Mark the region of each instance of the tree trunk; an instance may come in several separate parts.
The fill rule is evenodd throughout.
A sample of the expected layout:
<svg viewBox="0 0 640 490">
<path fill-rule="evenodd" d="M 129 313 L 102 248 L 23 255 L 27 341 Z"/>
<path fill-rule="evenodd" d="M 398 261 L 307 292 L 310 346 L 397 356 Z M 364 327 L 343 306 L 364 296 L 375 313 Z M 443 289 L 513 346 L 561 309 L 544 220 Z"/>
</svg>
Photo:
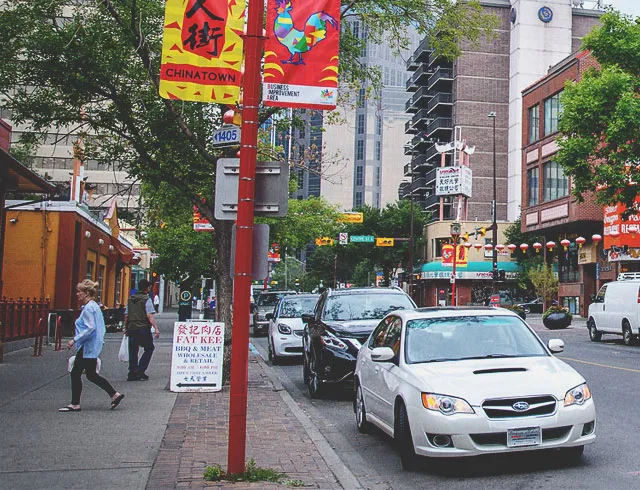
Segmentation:
<svg viewBox="0 0 640 490">
<path fill-rule="evenodd" d="M 225 323 L 224 359 L 223 364 L 223 383 L 227 384 L 230 379 L 232 328 L 232 317 L 233 283 L 232 271 L 230 271 L 231 257 L 234 252 L 231 248 L 232 231 L 233 221 L 227 220 L 217 220 L 213 222 L 215 233 L 215 238 L 217 253 L 214 274 L 216 281 L 216 296 L 217 321 Z"/>
</svg>

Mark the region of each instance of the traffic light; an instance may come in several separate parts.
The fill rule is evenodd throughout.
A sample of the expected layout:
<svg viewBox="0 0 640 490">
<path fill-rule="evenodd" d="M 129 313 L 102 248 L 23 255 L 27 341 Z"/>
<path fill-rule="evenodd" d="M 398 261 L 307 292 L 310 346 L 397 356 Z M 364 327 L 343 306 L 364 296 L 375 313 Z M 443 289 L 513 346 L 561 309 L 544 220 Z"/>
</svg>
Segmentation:
<svg viewBox="0 0 640 490">
<path fill-rule="evenodd" d="M 478 234 L 482 237 L 483 237 L 487 234 L 486 233 L 487 230 L 484 226 L 479 228 L 475 228 L 475 237 L 477 240 Z"/>
<path fill-rule="evenodd" d="M 157 281 L 158 277 L 158 273 L 154 271 L 151 275 L 151 282 L 153 283 Z"/>
<path fill-rule="evenodd" d="M 394 238 L 378 238 L 377 236 L 376 241 L 376 246 L 383 247 L 393 247 L 394 245 Z"/>
<path fill-rule="evenodd" d="M 316 246 L 331 246 L 334 244 L 334 240 L 332 238 L 328 237 L 322 237 L 320 238 L 316 238 L 315 241 Z"/>
</svg>

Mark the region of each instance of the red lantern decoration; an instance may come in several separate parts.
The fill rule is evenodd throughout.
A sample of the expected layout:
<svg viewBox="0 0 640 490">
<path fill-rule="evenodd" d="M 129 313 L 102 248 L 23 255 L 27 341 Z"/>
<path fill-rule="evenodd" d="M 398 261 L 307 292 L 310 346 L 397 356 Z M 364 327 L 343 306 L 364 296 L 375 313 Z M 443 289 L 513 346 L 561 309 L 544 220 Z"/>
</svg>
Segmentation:
<svg viewBox="0 0 640 490">
<path fill-rule="evenodd" d="M 242 124 L 242 117 L 240 113 L 233 110 L 227 110 L 223 115 L 223 123 L 227 124 L 231 124 L 239 126 Z"/>
<path fill-rule="evenodd" d="M 500 252 L 502 252 L 505 248 L 506 247 L 502 244 L 497 244 L 496 246 L 496 250 Z"/>
<path fill-rule="evenodd" d="M 487 251 L 492 251 L 493 249 L 493 245 L 489 243 L 488 243 L 484 245 L 484 249 Z"/>
<path fill-rule="evenodd" d="M 521 244 L 520 245 L 520 249 L 525 255 L 529 247 L 529 245 L 525 243 Z"/>
<path fill-rule="evenodd" d="M 517 247 L 515 244 L 509 244 L 507 247 L 510 252 L 513 253 L 516 251 Z"/>
<path fill-rule="evenodd" d="M 482 248 L 482 244 L 478 243 L 476 243 L 472 246 L 478 251 L 480 251 Z"/>
<path fill-rule="evenodd" d="M 586 240 L 584 237 L 580 236 L 575 239 L 577 240 L 575 240 L 579 247 L 580 248 L 582 248 L 583 244 L 587 241 Z"/>
<path fill-rule="evenodd" d="M 464 244 L 463 242 L 463 245 L 467 250 L 471 248 L 472 246 L 473 245 L 469 242 L 465 242 Z"/>
<path fill-rule="evenodd" d="M 602 240 L 602 236 L 598 234 L 593 234 L 591 238 L 592 238 L 592 240 L 596 245 Z"/>
<path fill-rule="evenodd" d="M 537 242 L 536 241 L 533 245 L 533 247 L 536 251 L 536 253 L 539 253 L 543 246 L 541 243 Z"/>
<path fill-rule="evenodd" d="M 568 248 L 571 242 L 567 239 L 564 239 L 560 242 L 563 247 L 566 252 Z"/>
<path fill-rule="evenodd" d="M 556 247 L 556 243 L 553 241 L 548 241 L 546 244 L 546 246 L 549 251 L 554 251 L 552 250 Z"/>
</svg>

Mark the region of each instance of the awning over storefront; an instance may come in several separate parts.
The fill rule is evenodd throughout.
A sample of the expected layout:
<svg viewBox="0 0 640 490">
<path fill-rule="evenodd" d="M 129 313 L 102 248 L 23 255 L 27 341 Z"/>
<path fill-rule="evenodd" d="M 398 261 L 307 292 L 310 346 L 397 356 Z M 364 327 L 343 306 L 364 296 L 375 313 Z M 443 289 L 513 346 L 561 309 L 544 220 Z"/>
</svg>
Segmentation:
<svg viewBox="0 0 640 490">
<path fill-rule="evenodd" d="M 134 252 L 130 249 L 117 238 L 112 236 L 111 239 L 111 244 L 113 247 L 112 253 L 119 255 L 119 260 L 124 263 L 129 264 L 138 263 L 134 261 Z"/>
<path fill-rule="evenodd" d="M 456 267 L 456 278 L 464 280 L 492 280 L 492 262 L 481 262 L 468 262 L 467 267 Z M 452 270 L 452 266 L 443 266 L 441 261 L 436 261 L 423 264 L 415 271 L 420 275 L 419 279 L 423 280 L 430 279 L 445 279 L 447 280 L 451 278 Z M 497 266 L 499 270 L 505 270 L 505 279 L 515 279 L 520 270 L 518 264 L 514 262 L 498 262 Z"/>
</svg>

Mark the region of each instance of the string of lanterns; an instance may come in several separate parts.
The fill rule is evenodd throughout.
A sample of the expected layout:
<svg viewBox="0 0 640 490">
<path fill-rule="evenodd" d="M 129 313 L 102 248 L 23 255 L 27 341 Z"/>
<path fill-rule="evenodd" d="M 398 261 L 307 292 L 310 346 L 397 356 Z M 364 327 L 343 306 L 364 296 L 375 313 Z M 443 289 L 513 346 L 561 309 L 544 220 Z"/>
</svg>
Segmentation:
<svg viewBox="0 0 640 490">
<path fill-rule="evenodd" d="M 503 245 L 505 244 L 496 244 L 495 248 L 498 252 L 502 252 L 506 247 L 512 255 L 519 247 L 523 254 L 526 254 L 529 247 L 529 243 L 523 243 L 519 245 L 513 244 Z M 472 243 L 467 241 L 462 244 L 465 248 L 469 249 L 472 247 L 479 251 L 483 249 L 488 252 L 492 251 L 494 247 L 491 243 L 484 244 L 478 243 Z M 550 253 L 557 247 L 556 242 L 550 240 L 543 245 L 541 242 L 536 242 L 532 244 L 532 247 L 538 254 L 545 246 Z M 575 242 L 580 249 L 586 243 L 586 239 L 580 236 L 575 239 Z M 571 244 L 571 241 L 567 239 L 562 239 L 560 244 L 566 252 Z M 592 242 L 596 245 L 602 240 L 602 236 L 598 234 L 593 234 L 591 238 Z"/>
</svg>

